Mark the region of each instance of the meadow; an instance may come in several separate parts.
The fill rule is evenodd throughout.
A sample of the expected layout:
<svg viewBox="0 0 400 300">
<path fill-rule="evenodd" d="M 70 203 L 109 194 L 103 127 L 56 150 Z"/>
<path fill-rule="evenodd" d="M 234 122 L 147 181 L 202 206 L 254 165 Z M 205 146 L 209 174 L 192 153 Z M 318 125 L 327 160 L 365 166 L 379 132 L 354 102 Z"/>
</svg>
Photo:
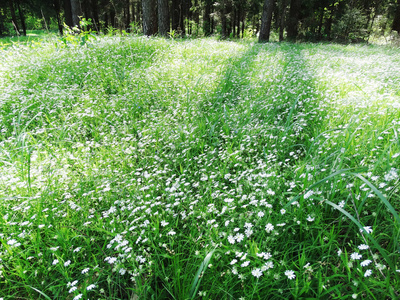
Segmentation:
<svg viewBox="0 0 400 300">
<path fill-rule="evenodd" d="M 400 56 L 397 48 L 369 45 L 303 44 L 277 43 L 260 44 L 250 41 L 219 41 L 213 38 L 184 40 L 123 36 L 108 36 L 86 41 L 82 46 L 72 41 L 50 40 L 11 44 L 0 49 L 0 299 L 129 299 L 398 299 L 400 295 L 399 190 L 400 142 Z"/>
</svg>

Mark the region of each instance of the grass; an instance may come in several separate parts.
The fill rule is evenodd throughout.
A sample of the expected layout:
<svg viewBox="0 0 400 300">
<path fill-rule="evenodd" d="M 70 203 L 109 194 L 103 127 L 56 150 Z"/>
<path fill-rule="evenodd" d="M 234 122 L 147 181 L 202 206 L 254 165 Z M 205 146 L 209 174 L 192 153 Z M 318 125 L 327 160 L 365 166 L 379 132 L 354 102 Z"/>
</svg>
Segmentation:
<svg viewBox="0 0 400 300">
<path fill-rule="evenodd" d="M 400 60 L 396 49 L 375 46 L 271 43 L 262 45 L 249 41 L 233 42 L 210 39 L 178 40 L 138 37 L 100 37 L 80 46 L 51 40 L 34 43 L 16 43 L 0 50 L 0 288 L 0 299 L 358 299 L 399 298 L 399 242 L 400 88 Z"/>
<path fill-rule="evenodd" d="M 27 46 L 32 45 L 39 44 L 42 42 L 52 40 L 58 33 L 55 31 L 51 31 L 51 36 L 48 31 L 42 30 L 27 30 L 27 35 L 25 36 L 20 35 L 10 36 L 0 38 L 0 50 L 7 49 L 5 48 L 11 47 L 14 45 L 22 45 L 20 44 L 29 45 Z"/>
</svg>

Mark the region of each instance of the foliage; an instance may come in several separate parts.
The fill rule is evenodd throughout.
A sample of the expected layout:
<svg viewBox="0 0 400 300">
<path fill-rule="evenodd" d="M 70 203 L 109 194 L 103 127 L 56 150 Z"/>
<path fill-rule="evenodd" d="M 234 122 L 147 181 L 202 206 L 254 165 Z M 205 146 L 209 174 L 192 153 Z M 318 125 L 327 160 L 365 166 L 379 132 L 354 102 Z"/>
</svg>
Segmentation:
<svg viewBox="0 0 400 300">
<path fill-rule="evenodd" d="M 132 22 L 131 24 L 130 22 L 129 32 L 133 33 L 131 34 L 136 34 L 136 35 L 141 33 L 142 29 L 139 23 L 137 22 Z"/>
<path fill-rule="evenodd" d="M 360 9 L 347 6 L 344 13 L 338 20 L 334 25 L 332 30 L 334 36 L 337 40 L 346 41 L 355 41 L 360 42 L 365 41 L 368 37 L 368 33 L 365 24 L 367 24 L 367 18 L 363 12 Z"/>
<path fill-rule="evenodd" d="M 399 244 L 400 86 L 398 50 L 387 47 L 348 45 L 270 43 L 261 45 L 252 40 L 236 42 L 214 39 L 168 39 L 112 35 L 91 40 L 92 47 L 79 47 L 79 42 L 63 49 L 46 40 L 32 45 L 16 43 L 0 52 L 0 132 L 0 298 L 9 299 L 263 299 L 378 299 L 399 298 Z"/>
<path fill-rule="evenodd" d="M 95 32 L 88 28 L 92 24 L 91 19 L 86 20 L 85 18 L 81 18 L 80 22 L 80 26 L 70 27 L 64 23 L 64 34 L 58 39 L 64 47 L 73 46 L 89 46 L 88 41 L 96 39 Z"/>
</svg>

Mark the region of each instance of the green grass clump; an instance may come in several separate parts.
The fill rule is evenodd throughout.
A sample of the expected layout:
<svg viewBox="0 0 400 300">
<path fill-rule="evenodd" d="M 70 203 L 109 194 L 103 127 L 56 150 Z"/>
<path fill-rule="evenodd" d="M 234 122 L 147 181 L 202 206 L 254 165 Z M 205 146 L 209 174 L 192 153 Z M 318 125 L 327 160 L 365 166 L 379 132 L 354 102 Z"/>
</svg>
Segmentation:
<svg viewBox="0 0 400 300">
<path fill-rule="evenodd" d="M 7 299 L 313 299 L 382 299 L 399 297 L 399 243 L 400 85 L 400 61 L 396 50 L 377 46 L 348 46 L 313 44 L 260 44 L 203 39 L 182 41 L 140 37 L 100 37 L 81 47 L 75 45 L 55 46 L 54 41 L 31 44 L 15 44 L 0 51 L 0 298 Z"/>
</svg>

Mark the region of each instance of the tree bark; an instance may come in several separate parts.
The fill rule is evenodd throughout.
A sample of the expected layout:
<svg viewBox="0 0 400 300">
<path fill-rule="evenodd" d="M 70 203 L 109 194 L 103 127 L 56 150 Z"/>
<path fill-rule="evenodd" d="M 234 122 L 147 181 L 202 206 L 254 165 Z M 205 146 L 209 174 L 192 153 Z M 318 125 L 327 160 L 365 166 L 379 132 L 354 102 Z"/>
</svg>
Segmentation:
<svg viewBox="0 0 400 300">
<path fill-rule="evenodd" d="M 238 9 L 238 13 L 237 26 L 237 37 L 240 38 L 241 36 L 241 24 L 243 17 L 244 13 L 245 15 L 245 11 L 244 6 L 243 8 L 241 4 Z"/>
<path fill-rule="evenodd" d="M 235 24 L 236 22 L 236 37 L 239 38 L 240 38 L 240 29 L 241 13 L 241 7 L 239 6 L 236 10 L 236 19 Z"/>
<path fill-rule="evenodd" d="M 160 35 L 166 37 L 168 33 L 170 30 L 169 13 L 168 0 L 158 0 L 158 31 Z"/>
<path fill-rule="evenodd" d="M 326 8 L 322 7 L 321 10 L 319 18 L 319 21 L 317 33 L 318 38 L 321 39 L 322 37 L 322 29 L 324 17 L 324 9 Z"/>
<path fill-rule="evenodd" d="M 205 3 L 204 13 L 203 18 L 203 27 L 204 35 L 207 36 L 211 35 L 211 12 L 212 0 L 206 0 Z"/>
<path fill-rule="evenodd" d="M 181 0 L 180 3 L 180 19 L 179 17 L 180 22 L 180 26 L 181 34 L 183 37 L 186 33 L 185 23 L 185 19 L 187 16 L 186 7 L 187 9 L 187 1 L 185 0 Z"/>
<path fill-rule="evenodd" d="M 18 35 L 20 35 L 18 24 L 12 0 L 9 0 L 8 2 L 9 4 L 13 26 L 15 29 Z"/>
<path fill-rule="evenodd" d="M 298 33 L 299 12 L 300 10 L 301 4 L 301 0 L 291 0 L 290 8 L 289 13 L 289 18 L 287 26 L 287 36 L 288 40 L 293 41 L 295 41 L 297 37 Z"/>
<path fill-rule="evenodd" d="M 273 10 L 274 0 L 265 0 L 264 3 L 262 16 L 261 21 L 261 27 L 259 37 L 259 41 L 260 43 L 265 42 L 269 42 L 270 33 L 271 29 L 272 16 Z"/>
<path fill-rule="evenodd" d="M 73 27 L 72 15 L 71 8 L 71 4 L 70 0 L 64 0 L 64 12 L 65 22 L 69 27 Z"/>
<path fill-rule="evenodd" d="M 243 10 L 242 15 L 242 21 L 241 25 L 242 23 L 241 31 L 241 35 L 242 39 L 244 36 L 245 26 L 246 14 Z"/>
<path fill-rule="evenodd" d="M 127 29 L 129 33 L 130 30 L 131 17 L 130 8 L 130 0 L 126 0 L 126 8 L 125 6 L 126 14 L 126 22 L 125 26 Z"/>
<path fill-rule="evenodd" d="M 60 15 L 61 7 L 60 9 L 60 4 L 59 0 L 53 0 L 53 5 L 56 15 L 57 23 L 59 32 L 62 37 L 63 33 L 63 27 L 61 21 Z"/>
<path fill-rule="evenodd" d="M 114 6 L 110 7 L 109 12 L 109 16 L 110 20 L 109 21 L 112 27 L 115 28 L 116 28 L 115 18 L 116 14 L 114 7 L 112 7 Z"/>
<path fill-rule="evenodd" d="M 2 36 L 5 30 L 3 20 L 4 16 L 2 10 L 0 10 L 0 37 Z"/>
<path fill-rule="evenodd" d="M 26 36 L 26 29 L 25 18 L 22 10 L 20 5 L 20 1 L 18 0 L 16 2 L 18 10 L 21 23 L 23 32 L 23 35 Z"/>
<path fill-rule="evenodd" d="M 227 12 L 226 5 L 227 7 L 226 0 L 222 0 L 220 3 L 220 4 L 222 7 L 220 8 L 221 20 L 221 35 L 223 39 L 228 37 L 227 19 Z"/>
<path fill-rule="evenodd" d="M 178 31 L 180 28 L 180 1 L 178 0 L 172 0 L 171 12 L 172 22 L 172 30 Z"/>
<path fill-rule="evenodd" d="M 157 3 L 156 0 L 142 0 L 143 18 L 143 31 L 144 35 L 149 36 L 153 35 L 157 33 L 157 11 L 156 7 Z"/>
<path fill-rule="evenodd" d="M 98 0 L 91 0 L 91 8 L 93 19 L 92 21 L 97 32 L 99 33 L 100 29 L 99 15 L 98 4 Z"/>
<path fill-rule="evenodd" d="M 237 36 L 236 35 L 236 28 L 237 22 L 236 24 L 237 16 L 237 11 L 235 7 L 234 7 L 232 11 L 232 14 L 231 27 L 233 30 L 233 37 Z"/>
<path fill-rule="evenodd" d="M 80 6 L 80 4 L 79 0 L 70 0 L 71 7 L 72 23 L 73 27 L 77 26 L 78 28 L 79 26 L 79 18 L 82 14 Z"/>
<path fill-rule="evenodd" d="M 132 15 L 131 13 L 132 17 L 132 22 L 136 22 L 135 23 L 137 22 L 136 17 L 136 10 L 135 3 L 132 3 L 132 7 L 131 5 L 132 11 Z"/>
<path fill-rule="evenodd" d="M 186 3 L 185 10 L 186 8 L 185 13 L 186 19 L 188 20 L 187 24 L 188 28 L 187 31 L 189 35 L 192 35 L 193 31 L 193 13 L 192 9 L 193 5 L 192 1 L 189 1 Z"/>
<path fill-rule="evenodd" d="M 103 18 L 104 23 L 104 27 L 106 30 L 109 25 L 108 20 L 109 20 L 107 12 L 104 14 L 104 20 Z"/>
<path fill-rule="evenodd" d="M 280 12 L 279 21 L 279 40 L 281 43 L 284 39 L 284 32 L 286 16 L 286 0 L 281 0 L 279 14 Z"/>
<path fill-rule="evenodd" d="M 396 8 L 394 17 L 392 25 L 392 30 L 397 31 L 400 35 L 400 0 L 397 1 L 397 6 Z"/>
<path fill-rule="evenodd" d="M 198 32 L 200 24 L 200 13 L 198 0 L 194 0 L 194 5 L 196 9 L 192 12 L 192 18 L 195 23 L 196 25 L 197 23 L 196 30 L 196 34 L 198 34 Z"/>
<path fill-rule="evenodd" d="M 141 23 L 142 17 L 142 11 L 140 3 L 140 1 L 137 2 L 136 13 L 136 21 L 138 24 Z"/>
</svg>

